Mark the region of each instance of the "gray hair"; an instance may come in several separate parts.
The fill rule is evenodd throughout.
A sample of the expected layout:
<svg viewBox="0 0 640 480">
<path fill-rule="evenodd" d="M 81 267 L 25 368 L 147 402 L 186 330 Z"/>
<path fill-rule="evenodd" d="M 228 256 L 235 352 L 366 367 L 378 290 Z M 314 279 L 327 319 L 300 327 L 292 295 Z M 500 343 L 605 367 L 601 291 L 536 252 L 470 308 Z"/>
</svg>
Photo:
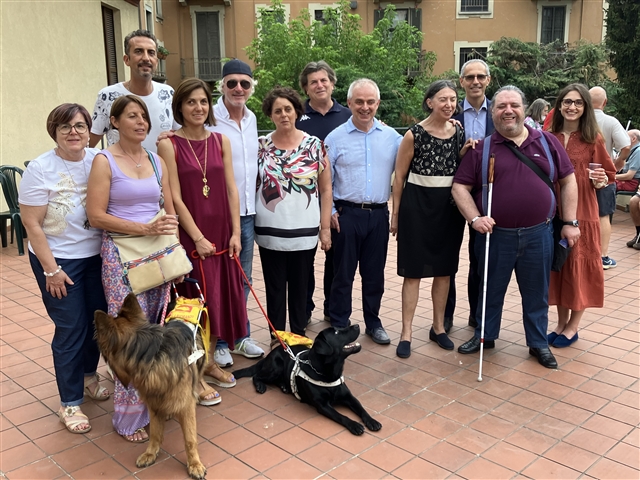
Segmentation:
<svg viewBox="0 0 640 480">
<path fill-rule="evenodd" d="M 550 103 L 544 99 L 538 98 L 530 105 L 526 112 L 526 115 L 530 116 L 534 121 L 539 122 L 542 120 L 542 113 L 545 108 L 550 108 Z"/>
<path fill-rule="evenodd" d="M 523 107 L 526 111 L 527 105 L 526 98 L 522 90 L 517 87 L 513 85 L 505 85 L 497 90 L 494 94 L 491 105 L 491 110 L 495 109 L 494 108 L 496 99 L 499 94 L 503 92 L 508 91 L 515 92 L 519 94 L 521 98 Z"/>
<path fill-rule="evenodd" d="M 224 95 L 223 88 L 223 87 L 225 80 L 226 77 L 221 79 L 221 80 L 217 82 L 216 89 L 220 94 Z M 251 88 L 250 96 L 252 96 L 255 92 L 255 87 L 256 87 L 258 83 L 255 79 L 251 78 L 248 78 L 252 85 Z"/>
<path fill-rule="evenodd" d="M 460 70 L 460 77 L 463 77 L 467 66 L 473 63 L 479 63 L 483 65 L 486 71 L 486 75 L 490 77 L 490 69 L 488 64 L 484 61 L 480 59 L 471 59 L 464 63 Z"/>
<path fill-rule="evenodd" d="M 321 71 L 325 71 L 330 81 L 334 86 L 337 82 L 337 78 L 335 72 L 324 60 L 321 60 L 317 62 L 309 62 L 304 68 L 299 77 L 299 82 L 301 89 L 305 92 L 308 85 L 308 75 Z"/>
<path fill-rule="evenodd" d="M 366 85 L 370 85 L 374 87 L 377 96 L 377 100 L 380 100 L 380 92 L 379 88 L 376 83 L 372 80 L 367 78 L 361 78 L 352 82 L 348 89 L 347 98 L 348 100 L 352 98 L 354 89 L 358 87 Z"/>
</svg>

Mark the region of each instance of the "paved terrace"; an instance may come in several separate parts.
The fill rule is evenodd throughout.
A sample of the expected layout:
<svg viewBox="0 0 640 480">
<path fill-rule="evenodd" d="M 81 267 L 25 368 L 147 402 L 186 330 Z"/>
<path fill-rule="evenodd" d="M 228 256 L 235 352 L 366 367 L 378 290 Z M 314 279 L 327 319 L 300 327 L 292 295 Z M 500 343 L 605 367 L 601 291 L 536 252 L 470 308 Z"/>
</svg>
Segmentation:
<svg viewBox="0 0 640 480">
<path fill-rule="evenodd" d="M 635 231 L 627 213 L 615 212 L 610 255 L 618 261 L 618 268 L 606 271 L 606 307 L 585 312 L 579 341 L 569 348 L 554 351 L 561 366 L 556 370 L 545 369 L 527 354 L 522 328 L 520 299 L 515 282 L 511 284 L 504 311 L 502 333 L 495 350 L 486 351 L 483 382 L 477 382 L 478 354 L 465 356 L 442 350 L 427 339 L 432 316 L 428 281 L 424 282 L 414 324 L 413 353 L 406 361 L 394 356 L 401 325 L 401 279 L 395 273 L 396 246 L 391 239 L 381 317 L 392 339 L 392 346 L 377 346 L 367 337 L 361 337 L 362 351 L 346 363 L 347 384 L 383 427 L 381 431 L 357 437 L 274 387 L 259 396 L 249 379 L 240 380 L 235 388 L 221 391 L 223 402 L 215 407 L 197 407 L 200 456 L 208 469 L 208 478 L 335 479 L 516 478 L 593 478 L 636 479 L 640 477 L 639 315 L 639 252 L 624 246 Z M 155 465 L 139 471 L 134 461 L 147 445 L 128 443 L 114 432 L 111 425 L 112 401 L 97 403 L 89 399 L 82 405 L 94 429 L 85 435 L 67 433 L 55 414 L 59 404 L 49 345 L 54 327 L 46 314 L 26 257 L 19 257 L 14 244 L 0 252 L 1 333 L 0 346 L 0 476 L 11 479 L 186 478 L 185 455 L 179 424 L 169 420 L 162 449 Z M 451 336 L 457 347 L 473 334 L 466 324 L 466 257 L 462 260 L 458 281 L 459 303 Z M 249 304 L 254 337 L 268 349 L 268 330 L 254 299 Z M 327 326 L 317 309 L 309 329 L 311 336 Z M 262 302 L 265 295 L 257 256 L 253 275 Z M 320 285 L 323 255 L 316 256 L 316 274 Z M 358 287 L 354 290 L 354 306 L 359 308 L 361 293 Z M 237 356 L 235 368 L 247 365 L 250 361 Z M 361 320 L 362 310 L 354 311 L 354 320 Z M 106 374 L 103 363 L 98 372 Z M 319 289 L 315 299 L 321 304 Z"/>
</svg>

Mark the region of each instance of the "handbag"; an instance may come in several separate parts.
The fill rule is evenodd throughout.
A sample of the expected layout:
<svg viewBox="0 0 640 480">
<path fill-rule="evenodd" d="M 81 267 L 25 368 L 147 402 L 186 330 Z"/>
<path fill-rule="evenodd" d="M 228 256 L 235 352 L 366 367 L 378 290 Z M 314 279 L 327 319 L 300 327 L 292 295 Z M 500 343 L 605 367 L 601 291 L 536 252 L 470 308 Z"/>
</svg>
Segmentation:
<svg viewBox="0 0 640 480">
<path fill-rule="evenodd" d="M 175 234 L 163 235 L 132 235 L 109 232 L 117 250 L 123 269 L 124 281 L 128 283 L 132 291 L 136 295 L 171 281 L 189 273 L 193 268 L 186 251 Z M 166 214 L 163 207 L 164 201 L 161 181 L 154 161 L 151 154 L 147 151 L 161 190 L 160 211 L 147 223 L 152 223 Z"/>
<path fill-rule="evenodd" d="M 551 270 L 557 272 L 561 271 L 562 267 L 568 258 L 571 248 L 562 241 L 561 233 L 564 223 L 559 213 L 557 198 L 556 199 L 556 209 L 555 214 L 551 221 L 553 226 L 554 253 Z M 550 188 L 555 198 L 555 190 L 548 176 L 530 159 L 510 144 L 504 144 L 526 165 Z M 545 150 L 551 161 L 548 145 Z M 547 141 L 543 133 L 542 138 L 543 143 Z"/>
</svg>

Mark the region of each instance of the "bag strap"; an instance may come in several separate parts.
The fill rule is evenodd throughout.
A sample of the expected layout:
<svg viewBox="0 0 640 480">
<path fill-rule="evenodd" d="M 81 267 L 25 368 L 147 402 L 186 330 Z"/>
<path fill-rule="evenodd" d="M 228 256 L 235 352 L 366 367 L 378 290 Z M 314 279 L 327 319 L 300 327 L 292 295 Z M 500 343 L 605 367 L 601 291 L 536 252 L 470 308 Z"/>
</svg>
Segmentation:
<svg viewBox="0 0 640 480">
<path fill-rule="evenodd" d="M 492 135 L 490 135 L 484 139 L 482 158 L 482 204 L 483 212 L 486 216 L 487 211 L 488 197 L 488 163 L 490 148 L 490 144 L 492 139 Z"/>
<path fill-rule="evenodd" d="M 154 170 L 154 173 L 160 189 L 160 199 L 159 204 L 160 208 L 163 208 L 164 204 L 164 196 L 162 183 L 160 175 L 154 158 L 151 152 L 145 148 L 145 152 L 146 151 L 150 161 Z"/>
</svg>

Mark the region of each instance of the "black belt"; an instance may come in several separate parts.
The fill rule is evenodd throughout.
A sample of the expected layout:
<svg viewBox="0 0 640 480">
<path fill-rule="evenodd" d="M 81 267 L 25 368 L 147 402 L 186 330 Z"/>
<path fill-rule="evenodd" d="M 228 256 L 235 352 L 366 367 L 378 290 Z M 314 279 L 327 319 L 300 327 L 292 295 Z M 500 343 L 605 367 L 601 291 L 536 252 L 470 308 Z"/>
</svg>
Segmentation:
<svg viewBox="0 0 640 480">
<path fill-rule="evenodd" d="M 387 206 L 387 203 L 380 203 L 376 204 L 372 203 L 357 203 L 341 200 L 335 200 L 334 203 L 338 206 L 344 206 L 353 208 L 364 209 L 368 209 L 370 210 L 383 208 Z"/>
</svg>

